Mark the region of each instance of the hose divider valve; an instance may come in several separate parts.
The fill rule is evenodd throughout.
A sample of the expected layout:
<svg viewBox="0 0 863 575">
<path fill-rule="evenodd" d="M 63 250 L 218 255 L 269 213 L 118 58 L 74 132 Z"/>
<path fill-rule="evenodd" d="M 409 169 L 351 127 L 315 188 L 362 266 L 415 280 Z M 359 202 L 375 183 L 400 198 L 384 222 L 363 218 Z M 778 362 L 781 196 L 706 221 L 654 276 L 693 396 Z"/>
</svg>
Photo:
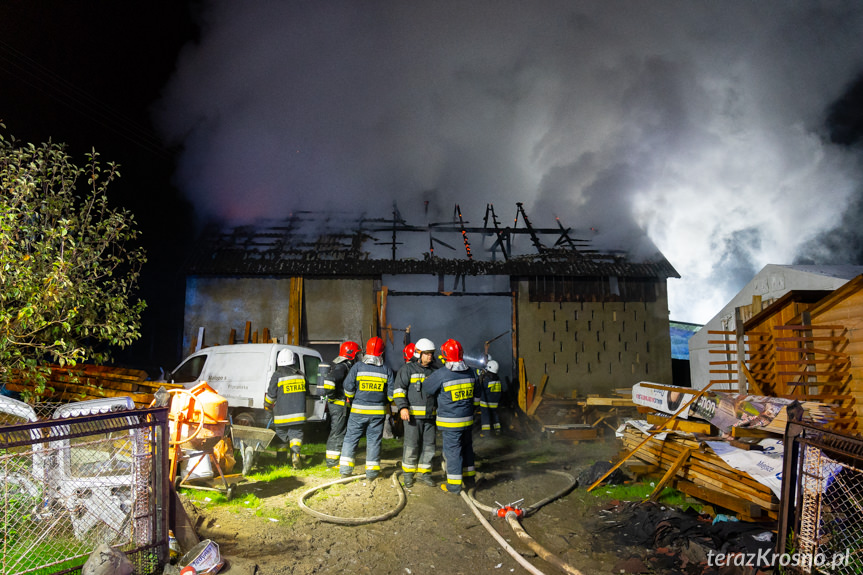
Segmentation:
<svg viewBox="0 0 863 575">
<path fill-rule="evenodd" d="M 496 501 L 494 502 L 498 505 L 497 516 L 501 518 L 505 518 L 508 512 L 512 512 L 518 517 L 522 517 L 524 513 L 523 509 L 519 507 L 519 504 L 524 501 L 524 498 L 520 499 L 507 505 L 504 505 Z"/>
</svg>

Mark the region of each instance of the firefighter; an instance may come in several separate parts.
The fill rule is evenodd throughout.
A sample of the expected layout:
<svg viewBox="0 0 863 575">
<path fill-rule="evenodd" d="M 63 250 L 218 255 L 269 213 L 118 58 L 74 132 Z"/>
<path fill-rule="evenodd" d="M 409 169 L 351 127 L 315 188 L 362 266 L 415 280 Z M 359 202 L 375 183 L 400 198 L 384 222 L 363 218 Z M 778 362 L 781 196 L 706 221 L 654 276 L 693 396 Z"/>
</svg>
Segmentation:
<svg viewBox="0 0 863 575">
<path fill-rule="evenodd" d="M 414 345 L 413 354 L 409 359 L 405 351 L 406 364 L 395 375 L 393 398 L 400 417 L 404 425 L 404 439 L 402 465 L 404 486 L 408 488 L 413 487 L 415 474 L 419 474 L 419 481 L 434 488 L 435 483 L 431 477 L 432 461 L 435 450 L 435 436 L 436 432 L 434 417 L 435 409 L 434 398 L 423 393 L 422 382 L 436 368 L 434 361 L 435 344 L 424 337 Z"/>
<path fill-rule="evenodd" d="M 351 402 L 351 409 L 347 424 L 347 429 L 340 456 L 340 475 L 345 478 L 352 474 L 354 466 L 354 454 L 362 434 L 366 434 L 366 477 L 370 480 L 377 478 L 380 473 L 380 461 L 381 441 L 388 407 L 387 400 L 391 400 L 394 376 L 392 370 L 384 364 L 383 356 L 384 344 L 380 337 L 371 337 L 366 344 L 366 349 L 362 361 L 352 366 L 342 385 L 346 396 Z"/>
<path fill-rule="evenodd" d="M 460 494 L 463 485 L 473 483 L 475 475 L 474 456 L 472 441 L 472 427 L 474 416 L 474 390 L 477 378 L 463 361 L 463 348 L 457 340 L 449 339 L 440 347 L 444 366 L 426 377 L 422 385 L 423 391 L 428 395 L 437 399 L 437 414 L 436 423 L 442 434 L 446 482 L 441 484 L 441 490 L 450 493 Z"/>
<path fill-rule="evenodd" d="M 479 378 L 477 386 L 478 390 L 478 396 L 475 400 L 479 404 L 481 415 L 481 430 L 480 437 L 492 432 L 496 435 L 500 435 L 501 431 L 501 427 L 497 410 L 501 395 L 502 387 L 500 379 L 497 374 L 499 370 L 499 364 L 494 360 L 489 360 L 484 371 Z"/>
<path fill-rule="evenodd" d="M 283 443 L 289 444 L 292 466 L 296 469 L 301 468 L 300 455 L 303 438 L 303 425 L 306 418 L 305 414 L 307 382 L 305 377 L 296 364 L 296 357 L 293 351 L 289 349 L 282 349 L 277 356 L 277 367 L 270 380 L 264 401 L 266 409 L 273 411 L 273 424 L 277 435 Z"/>
<path fill-rule="evenodd" d="M 341 344 L 338 356 L 333 360 L 331 369 L 324 379 L 324 388 L 328 403 L 328 408 L 330 423 L 330 429 L 326 445 L 326 462 L 327 468 L 334 468 L 338 463 L 345 434 L 350 407 L 344 392 L 343 383 L 349 371 L 356 361 L 361 347 L 356 342 L 347 341 Z"/>
</svg>

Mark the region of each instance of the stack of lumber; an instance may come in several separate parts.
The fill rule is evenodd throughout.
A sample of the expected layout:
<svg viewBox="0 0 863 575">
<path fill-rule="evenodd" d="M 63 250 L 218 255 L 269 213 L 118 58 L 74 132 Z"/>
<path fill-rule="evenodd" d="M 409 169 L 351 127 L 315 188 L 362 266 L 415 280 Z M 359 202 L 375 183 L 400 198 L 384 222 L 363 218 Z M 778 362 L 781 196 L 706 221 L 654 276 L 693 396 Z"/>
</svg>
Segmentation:
<svg viewBox="0 0 863 575">
<path fill-rule="evenodd" d="M 800 404 L 803 410 L 802 420 L 805 421 L 823 425 L 827 424 L 835 418 L 836 414 L 829 404 L 812 401 L 802 401 Z M 768 425 L 757 428 L 773 433 L 784 435 L 788 420 L 787 408 L 783 408 L 772 421 Z"/>
<path fill-rule="evenodd" d="M 153 395 L 162 385 L 168 389 L 184 387 L 179 384 L 172 384 L 147 380 L 148 374 L 142 370 L 89 365 L 68 368 L 52 365 L 51 374 L 46 383 L 46 390 L 39 400 L 63 403 L 101 398 L 130 396 L 137 407 L 148 407 L 153 400 Z M 17 392 L 31 392 L 32 388 L 14 378 L 5 385 L 9 390 Z"/>
<path fill-rule="evenodd" d="M 668 433 L 663 440 L 652 437 L 639 447 L 648 436 L 628 425 L 623 436 L 624 447 L 630 451 L 637 449 L 633 456 L 646 463 L 655 465 L 667 473 L 671 470 L 671 481 L 674 487 L 688 495 L 736 512 L 741 519 L 747 520 L 776 519 L 778 515 L 779 501 L 768 487 L 754 480 L 749 474 L 732 468 L 707 446 L 681 435 Z"/>
</svg>

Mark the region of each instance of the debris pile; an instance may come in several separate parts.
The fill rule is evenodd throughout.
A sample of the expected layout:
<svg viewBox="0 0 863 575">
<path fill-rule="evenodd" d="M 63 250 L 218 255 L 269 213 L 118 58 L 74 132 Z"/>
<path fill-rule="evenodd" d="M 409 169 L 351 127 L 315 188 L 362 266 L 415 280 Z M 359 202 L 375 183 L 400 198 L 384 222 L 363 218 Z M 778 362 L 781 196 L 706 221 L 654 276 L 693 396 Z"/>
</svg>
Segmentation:
<svg viewBox="0 0 863 575">
<path fill-rule="evenodd" d="M 612 543 L 617 546 L 642 547 L 652 549 L 646 556 L 624 558 L 613 572 L 632 573 L 652 573 L 660 570 L 677 572 L 688 575 L 719 575 L 723 558 L 741 554 L 757 559 L 748 563 L 758 564 L 757 558 L 771 555 L 775 540 L 770 524 L 740 522 L 721 515 L 714 518 L 707 514 L 697 512 L 691 508 L 684 511 L 651 502 L 623 502 L 613 501 L 602 511 L 595 527 L 595 543 L 600 546 Z M 758 569 L 754 566 L 746 572 L 754 574 Z"/>
</svg>

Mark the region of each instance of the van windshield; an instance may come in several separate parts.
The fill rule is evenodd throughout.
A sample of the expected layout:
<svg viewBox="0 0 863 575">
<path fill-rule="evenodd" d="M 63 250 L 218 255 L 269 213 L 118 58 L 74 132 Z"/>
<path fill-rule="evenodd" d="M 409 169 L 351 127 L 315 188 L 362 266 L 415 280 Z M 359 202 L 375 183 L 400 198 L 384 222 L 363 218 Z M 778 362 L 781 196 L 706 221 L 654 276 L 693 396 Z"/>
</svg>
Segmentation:
<svg viewBox="0 0 863 575">
<path fill-rule="evenodd" d="M 189 359 L 175 370 L 172 375 L 172 381 L 175 383 L 189 383 L 198 380 L 207 358 L 207 355 L 199 355 Z"/>
</svg>

